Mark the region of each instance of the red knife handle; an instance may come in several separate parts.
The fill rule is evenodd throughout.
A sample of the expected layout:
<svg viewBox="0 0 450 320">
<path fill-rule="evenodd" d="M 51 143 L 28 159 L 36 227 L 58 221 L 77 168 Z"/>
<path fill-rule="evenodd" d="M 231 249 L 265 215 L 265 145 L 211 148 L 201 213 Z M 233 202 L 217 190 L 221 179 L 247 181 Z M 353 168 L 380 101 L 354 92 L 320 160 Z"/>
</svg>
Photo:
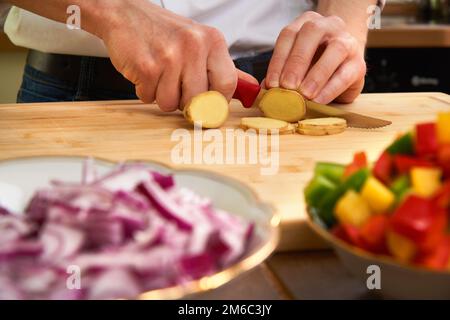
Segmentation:
<svg viewBox="0 0 450 320">
<path fill-rule="evenodd" d="M 261 87 L 257 84 L 251 83 L 247 81 L 240 79 L 238 79 L 237 87 L 233 97 L 241 102 L 245 108 L 249 108 L 253 105 L 259 94 L 261 90 Z"/>
</svg>

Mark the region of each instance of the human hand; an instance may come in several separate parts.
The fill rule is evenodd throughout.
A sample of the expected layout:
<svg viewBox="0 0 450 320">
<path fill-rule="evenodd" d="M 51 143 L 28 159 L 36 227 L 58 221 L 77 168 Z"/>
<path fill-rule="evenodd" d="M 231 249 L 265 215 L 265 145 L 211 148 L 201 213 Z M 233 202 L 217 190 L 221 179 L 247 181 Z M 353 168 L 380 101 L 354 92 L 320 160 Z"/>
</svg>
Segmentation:
<svg viewBox="0 0 450 320">
<path fill-rule="evenodd" d="M 280 86 L 287 89 L 298 90 L 306 97 L 317 102 L 327 104 L 333 101 L 344 103 L 350 103 L 360 94 L 364 86 L 364 79 L 366 72 L 366 64 L 364 58 L 365 43 L 359 40 L 350 33 L 344 21 L 336 16 L 325 17 L 315 12 L 305 12 L 291 24 L 283 29 L 277 41 L 272 59 L 270 63 L 266 79 L 266 87 L 271 88 Z"/>
<path fill-rule="evenodd" d="M 143 102 L 150 103 L 156 101 L 160 108 L 165 111 L 173 111 L 182 106 L 186 105 L 192 97 L 209 90 L 219 91 L 230 101 L 236 88 L 238 75 L 248 80 L 250 76 L 236 69 L 229 54 L 227 45 L 223 36 L 217 29 L 199 24 L 189 19 L 182 17 L 151 3 L 147 0 L 117 0 L 112 16 L 107 24 L 106 29 L 99 33 L 109 51 L 110 57 L 116 69 L 135 85 L 137 95 Z"/>
</svg>

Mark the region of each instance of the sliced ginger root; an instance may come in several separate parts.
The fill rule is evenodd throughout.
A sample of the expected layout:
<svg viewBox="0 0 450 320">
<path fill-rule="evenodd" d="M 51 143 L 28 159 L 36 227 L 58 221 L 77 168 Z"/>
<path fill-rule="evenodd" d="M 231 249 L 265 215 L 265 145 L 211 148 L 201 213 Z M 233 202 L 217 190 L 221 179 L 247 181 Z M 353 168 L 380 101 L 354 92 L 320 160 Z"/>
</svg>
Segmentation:
<svg viewBox="0 0 450 320">
<path fill-rule="evenodd" d="M 347 127 L 347 123 L 345 119 L 329 117 L 330 118 L 321 118 L 311 119 L 300 121 L 297 130 L 298 133 L 305 135 L 315 136 L 319 136 L 332 135 L 341 133 L 345 131 Z"/>
<path fill-rule="evenodd" d="M 196 96 L 184 107 L 184 117 L 192 124 L 200 124 L 204 128 L 218 128 L 222 126 L 227 119 L 229 114 L 229 104 L 225 97 L 220 93 L 216 91 L 209 91 Z"/>
<path fill-rule="evenodd" d="M 292 123 L 297 122 L 304 118 L 306 111 L 306 104 L 302 95 L 295 91 L 278 88 L 273 88 L 268 90 L 259 103 L 260 108 L 266 117 Z"/>
<path fill-rule="evenodd" d="M 260 117 L 248 117 L 241 119 L 241 128 L 245 130 L 249 129 L 253 129 L 257 131 L 257 132 L 264 131 L 267 133 L 271 133 L 271 130 L 278 130 L 279 134 L 291 134 L 295 132 L 295 126 L 285 121 L 268 118 Z"/>
</svg>

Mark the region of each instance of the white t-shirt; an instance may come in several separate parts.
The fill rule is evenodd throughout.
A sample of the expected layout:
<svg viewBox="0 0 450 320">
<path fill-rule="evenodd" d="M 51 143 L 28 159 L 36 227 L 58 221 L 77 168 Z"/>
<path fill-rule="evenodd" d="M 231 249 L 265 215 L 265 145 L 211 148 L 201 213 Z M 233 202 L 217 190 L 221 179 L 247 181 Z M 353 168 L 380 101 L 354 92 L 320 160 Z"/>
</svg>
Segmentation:
<svg viewBox="0 0 450 320">
<path fill-rule="evenodd" d="M 231 54 L 234 58 L 252 55 L 272 49 L 281 29 L 294 20 L 299 14 L 312 8 L 312 2 L 307 0 L 148 0 L 180 15 L 190 18 L 203 24 L 215 27 L 222 31 L 229 46 Z M 5 32 L 13 43 L 20 46 L 45 52 L 65 54 L 108 57 L 106 48 L 100 39 L 82 30 L 70 30 L 66 24 L 56 22 L 39 16 L 14 6 L 10 11 L 5 24 Z"/>
</svg>

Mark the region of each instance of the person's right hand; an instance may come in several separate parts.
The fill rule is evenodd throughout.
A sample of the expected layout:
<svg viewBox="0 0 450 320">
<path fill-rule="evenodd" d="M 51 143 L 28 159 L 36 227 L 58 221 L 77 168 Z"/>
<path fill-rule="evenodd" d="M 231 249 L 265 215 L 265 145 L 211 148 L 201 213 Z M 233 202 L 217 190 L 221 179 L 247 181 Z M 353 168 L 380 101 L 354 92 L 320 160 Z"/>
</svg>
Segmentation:
<svg viewBox="0 0 450 320">
<path fill-rule="evenodd" d="M 220 91 L 229 101 L 235 91 L 239 71 L 235 67 L 229 54 L 227 45 L 223 36 L 217 29 L 199 24 L 189 19 L 182 17 L 151 3 L 147 0 L 120 0 L 117 4 L 104 27 L 100 27 L 99 35 L 103 40 L 108 49 L 112 63 L 119 72 L 136 86 L 136 93 L 139 98 L 146 103 L 157 102 L 161 109 L 165 111 L 173 111 L 185 105 L 191 98 L 200 93 L 210 90 Z M 243 75 L 248 81 L 250 76 Z"/>
</svg>

